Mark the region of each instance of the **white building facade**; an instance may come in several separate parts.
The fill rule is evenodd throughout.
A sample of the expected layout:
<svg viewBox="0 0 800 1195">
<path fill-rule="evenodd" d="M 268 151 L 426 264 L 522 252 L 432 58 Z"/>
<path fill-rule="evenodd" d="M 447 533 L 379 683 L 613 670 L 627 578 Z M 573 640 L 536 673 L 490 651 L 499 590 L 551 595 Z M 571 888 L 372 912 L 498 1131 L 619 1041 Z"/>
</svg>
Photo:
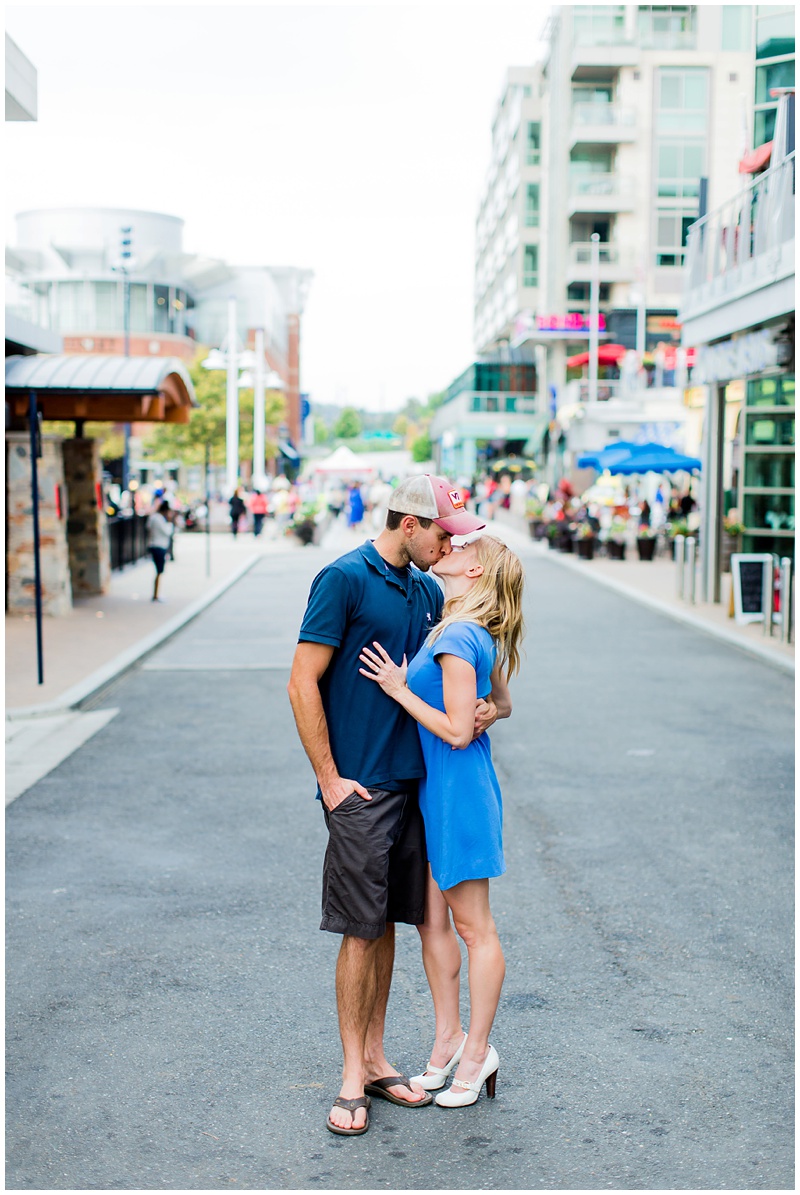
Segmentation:
<svg viewBox="0 0 800 1195">
<path fill-rule="evenodd" d="M 682 387 L 685 376 L 678 317 L 688 230 L 699 214 L 701 177 L 708 180 L 708 204 L 718 202 L 737 185 L 738 158 L 752 138 L 753 115 L 750 94 L 753 65 L 752 6 L 583 5 L 555 7 L 547 25 L 548 52 L 541 70 L 540 95 L 536 98 L 535 69 L 527 80 L 531 122 L 538 121 L 537 228 L 520 228 L 520 258 L 535 247 L 536 289 L 516 289 L 517 312 L 507 303 L 500 323 L 496 298 L 490 315 L 476 303 L 476 348 L 487 353 L 502 348 L 503 340 L 538 351 L 540 386 L 551 420 L 551 438 L 565 449 L 559 468 L 570 473 L 577 452 L 603 447 L 612 438 L 660 439 L 692 451 Z M 600 341 L 639 351 L 638 368 L 603 370 L 597 403 L 588 403 L 588 387 L 566 361 L 588 349 L 592 234 L 599 236 L 598 290 L 602 327 Z M 487 274 L 479 235 L 476 275 L 478 300 Z M 481 213 L 499 209 L 501 199 L 484 196 Z M 509 76 L 509 89 L 527 85 L 523 73 Z M 491 179 L 496 190 L 505 187 L 499 163 Z M 650 354 L 647 374 L 641 372 L 643 354 Z"/>
</svg>

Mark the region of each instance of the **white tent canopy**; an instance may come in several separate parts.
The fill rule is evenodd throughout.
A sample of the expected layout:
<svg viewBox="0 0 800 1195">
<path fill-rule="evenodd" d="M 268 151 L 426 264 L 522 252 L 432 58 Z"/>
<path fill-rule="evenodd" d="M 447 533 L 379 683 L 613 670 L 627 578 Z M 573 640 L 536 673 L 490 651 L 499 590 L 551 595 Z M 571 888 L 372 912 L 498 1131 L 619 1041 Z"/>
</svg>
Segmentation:
<svg viewBox="0 0 800 1195">
<path fill-rule="evenodd" d="M 346 445 L 341 445 L 333 453 L 317 462 L 314 466 L 314 473 L 329 476 L 335 475 L 345 478 L 371 478 L 375 473 L 375 468 L 365 462 Z"/>
</svg>

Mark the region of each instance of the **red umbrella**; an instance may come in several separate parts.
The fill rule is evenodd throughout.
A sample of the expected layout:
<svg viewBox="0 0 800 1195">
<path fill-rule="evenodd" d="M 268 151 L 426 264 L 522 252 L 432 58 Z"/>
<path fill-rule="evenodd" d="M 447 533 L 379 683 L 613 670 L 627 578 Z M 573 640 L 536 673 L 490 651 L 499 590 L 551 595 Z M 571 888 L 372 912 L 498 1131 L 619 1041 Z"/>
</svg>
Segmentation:
<svg viewBox="0 0 800 1195">
<path fill-rule="evenodd" d="M 628 350 L 625 346 L 611 343 L 599 345 L 598 354 L 598 363 L 604 365 L 616 363 L 624 357 Z M 588 352 L 583 352 L 568 359 L 566 363 L 568 368 L 580 367 L 589 364 L 590 357 Z"/>
</svg>

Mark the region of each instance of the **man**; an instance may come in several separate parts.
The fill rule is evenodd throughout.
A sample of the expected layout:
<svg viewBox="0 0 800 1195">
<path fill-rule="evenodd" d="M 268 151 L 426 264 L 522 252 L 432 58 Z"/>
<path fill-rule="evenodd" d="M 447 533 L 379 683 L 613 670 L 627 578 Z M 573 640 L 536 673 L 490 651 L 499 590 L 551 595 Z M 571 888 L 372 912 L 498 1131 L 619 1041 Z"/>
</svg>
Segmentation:
<svg viewBox="0 0 800 1195">
<path fill-rule="evenodd" d="M 369 1128 L 367 1092 L 411 1108 L 431 1103 L 429 1095 L 391 1067 L 384 1053 L 383 1034 L 394 956 L 394 922 L 422 924 L 427 860 L 416 789 L 425 769 L 415 723 L 404 710 L 359 673 L 359 651 L 378 640 L 395 660 L 413 657 L 439 618 L 443 599 L 436 581 L 425 575 L 431 566 L 451 552 L 451 536 L 479 531 L 486 523 L 467 512 L 460 494 L 445 478 L 427 475 L 405 480 L 389 498 L 386 525 L 376 539 L 336 560 L 315 578 L 300 633 L 288 689 L 299 735 L 315 773 L 329 836 L 323 873 L 322 929 L 343 934 L 336 972 L 336 994 L 344 1059 L 342 1087 L 326 1123 L 330 1131 L 344 1135 L 359 1135 Z M 493 703 L 480 702 L 476 715 L 476 732 L 484 731 L 498 716 Z"/>
</svg>

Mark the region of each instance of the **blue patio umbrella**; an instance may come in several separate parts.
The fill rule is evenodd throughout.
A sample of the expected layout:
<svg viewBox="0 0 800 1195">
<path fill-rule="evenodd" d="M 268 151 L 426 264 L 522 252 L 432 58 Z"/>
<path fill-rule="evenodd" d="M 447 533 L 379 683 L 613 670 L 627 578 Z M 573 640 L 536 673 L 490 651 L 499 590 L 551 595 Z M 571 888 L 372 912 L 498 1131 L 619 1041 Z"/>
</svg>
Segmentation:
<svg viewBox="0 0 800 1195">
<path fill-rule="evenodd" d="M 649 445 L 645 450 L 632 453 L 629 457 L 609 466 L 609 471 L 613 474 L 628 476 L 652 472 L 657 473 L 693 472 L 700 471 L 702 466 L 700 459 L 682 454 L 662 445 Z"/>
<path fill-rule="evenodd" d="M 640 447 L 631 442 L 623 441 L 617 441 L 594 453 L 586 453 L 577 458 L 576 463 L 577 468 L 592 468 L 600 472 L 607 468 L 626 459 Z"/>
</svg>

